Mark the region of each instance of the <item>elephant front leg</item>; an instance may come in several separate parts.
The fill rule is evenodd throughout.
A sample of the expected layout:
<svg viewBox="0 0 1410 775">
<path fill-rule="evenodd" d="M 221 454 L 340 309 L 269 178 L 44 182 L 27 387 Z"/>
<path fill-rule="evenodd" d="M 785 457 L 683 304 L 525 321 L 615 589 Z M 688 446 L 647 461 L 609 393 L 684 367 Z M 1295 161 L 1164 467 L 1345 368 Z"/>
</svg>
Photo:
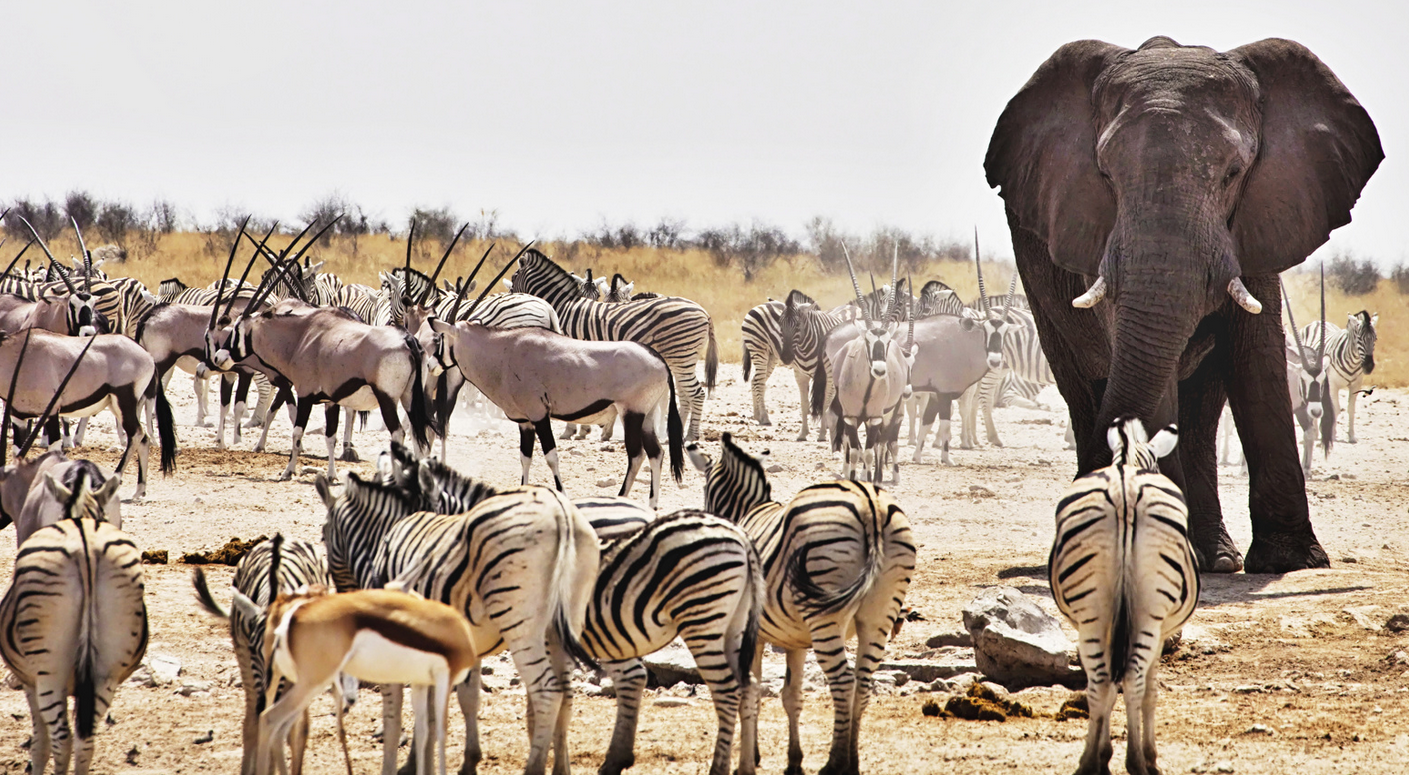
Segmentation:
<svg viewBox="0 0 1410 775">
<path fill-rule="evenodd" d="M 1249 470 L 1249 505 L 1254 537 L 1245 558 L 1245 571 L 1252 573 L 1279 573 L 1309 568 L 1329 567 L 1328 557 L 1316 537 L 1310 521 L 1303 470 L 1298 456 L 1292 409 L 1287 387 L 1284 336 L 1279 316 L 1266 313 L 1254 316 L 1237 309 L 1230 313 L 1230 362 L 1238 371 L 1226 370 L 1226 388 Z M 1251 291 L 1270 313 L 1283 303 L 1276 277 L 1244 278 Z"/>
<path fill-rule="evenodd" d="M 1216 449 L 1219 424 L 1225 401 L 1224 384 L 1220 374 L 1223 360 L 1215 353 L 1208 356 L 1192 376 L 1179 384 L 1179 443 L 1176 450 L 1184 477 L 1183 488 L 1189 510 L 1189 532 L 1202 572 L 1235 573 L 1243 568 L 1243 558 L 1227 532 L 1218 498 Z"/>
</svg>

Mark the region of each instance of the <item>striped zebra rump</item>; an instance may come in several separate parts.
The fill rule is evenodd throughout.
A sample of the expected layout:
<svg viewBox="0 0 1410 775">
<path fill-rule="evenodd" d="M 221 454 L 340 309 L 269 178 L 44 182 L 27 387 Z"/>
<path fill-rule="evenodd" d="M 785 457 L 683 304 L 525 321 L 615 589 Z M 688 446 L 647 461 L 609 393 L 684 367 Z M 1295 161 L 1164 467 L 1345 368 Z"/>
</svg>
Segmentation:
<svg viewBox="0 0 1410 775">
<path fill-rule="evenodd" d="M 384 325 L 390 323 L 390 309 L 389 302 L 381 296 L 377 289 L 361 284 L 349 283 L 343 285 L 334 295 L 329 305 L 347 310 L 363 323 L 374 325 Z"/>
<path fill-rule="evenodd" d="M 141 282 L 134 278 L 122 277 L 110 281 L 118 294 L 118 301 L 120 309 L 118 318 L 122 321 L 121 328 L 115 327 L 113 333 L 119 333 L 135 340 L 138 326 L 143 318 L 160 302 Z"/>
<path fill-rule="evenodd" d="M 458 320 L 479 322 L 488 327 L 505 328 L 539 327 L 558 333 L 564 333 L 557 311 L 542 298 L 528 294 L 510 292 L 491 295 L 482 301 L 480 305 L 472 310 L 469 303 L 461 302 Z M 457 302 L 454 295 L 442 300 L 437 309 L 437 316 L 444 320 L 450 320 Z"/>
<path fill-rule="evenodd" d="M 773 364 L 778 357 L 780 345 L 780 322 L 784 309 L 784 303 L 771 300 L 763 304 L 757 305 L 746 312 L 741 328 L 742 332 L 742 361 L 743 377 L 746 381 L 750 380 L 752 367 L 771 372 Z"/>
<path fill-rule="evenodd" d="M 1187 535 L 1187 509 L 1181 490 L 1157 470 L 1156 459 L 1173 451 L 1177 439 L 1173 425 L 1148 440 L 1141 420 L 1125 418 L 1115 421 L 1107 433 L 1114 463 L 1074 480 L 1056 507 L 1056 534 L 1049 561 L 1049 579 L 1057 606 L 1078 630 L 1080 659 L 1087 674 L 1091 727 L 1083 762 L 1111 746 L 1101 733 L 1107 730 L 1118 683 L 1123 686 L 1128 716 L 1128 765 L 1135 761 L 1132 771 L 1144 771 L 1144 756 L 1155 751 L 1153 721 L 1154 697 L 1145 693 L 1158 691 L 1154 679 L 1163 643 L 1189 619 L 1199 599 L 1198 565 Z"/>
<path fill-rule="evenodd" d="M 35 532 L 17 551 L 13 581 L 0 604 L 0 655 L 29 695 L 31 708 L 38 708 L 31 748 L 31 762 L 34 772 L 43 772 L 52 754 L 56 771 L 66 770 L 73 750 L 73 733 L 77 734 L 76 771 L 88 772 L 96 734 L 119 685 L 132 674 L 145 654 L 149 635 L 140 552 L 129 536 L 109 523 L 78 515 L 101 511 L 85 482 L 78 483 L 69 502 L 70 518 Z M 74 697 L 74 728 L 69 727 L 67 697 Z"/>
</svg>

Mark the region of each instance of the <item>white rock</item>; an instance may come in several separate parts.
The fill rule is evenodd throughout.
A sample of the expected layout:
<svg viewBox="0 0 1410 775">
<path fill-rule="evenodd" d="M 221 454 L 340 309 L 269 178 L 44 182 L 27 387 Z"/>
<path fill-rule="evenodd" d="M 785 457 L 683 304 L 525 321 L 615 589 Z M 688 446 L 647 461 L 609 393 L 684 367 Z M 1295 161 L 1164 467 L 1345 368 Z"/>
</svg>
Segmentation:
<svg viewBox="0 0 1410 775">
<path fill-rule="evenodd" d="M 603 488 L 611 487 L 618 483 L 614 477 L 606 477 L 599 479 L 596 483 L 598 487 Z"/>
<path fill-rule="evenodd" d="M 671 697 L 660 697 L 653 702 L 654 706 L 666 708 L 689 706 L 694 703 L 691 699 L 682 697 Z"/>
<path fill-rule="evenodd" d="M 1069 642 L 1058 621 L 1019 589 L 1001 586 L 983 590 L 963 611 L 963 621 L 973 640 L 976 666 L 987 676 L 999 682 L 1010 683 L 1016 682 L 1048 684 L 1069 676 L 1068 657 Z"/>
</svg>

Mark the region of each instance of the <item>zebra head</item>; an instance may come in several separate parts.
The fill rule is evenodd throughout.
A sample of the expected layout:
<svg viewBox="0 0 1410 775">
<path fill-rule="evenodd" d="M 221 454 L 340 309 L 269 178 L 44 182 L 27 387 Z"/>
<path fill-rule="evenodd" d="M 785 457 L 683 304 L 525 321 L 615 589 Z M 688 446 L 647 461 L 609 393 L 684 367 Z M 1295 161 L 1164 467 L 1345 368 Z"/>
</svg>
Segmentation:
<svg viewBox="0 0 1410 775">
<path fill-rule="evenodd" d="M 604 278 L 599 278 L 598 282 L 603 291 L 605 300 L 614 303 L 623 303 L 633 300 L 634 281 L 628 281 L 619 273 L 615 273 L 609 285 Z"/>
<path fill-rule="evenodd" d="M 1372 373 L 1375 367 L 1374 351 L 1377 338 L 1375 325 L 1378 320 L 1378 314 L 1374 315 L 1363 309 L 1362 311 L 1348 315 L 1347 335 L 1360 351 L 1361 355 L 1361 364 L 1363 372 L 1367 374 Z"/>
<path fill-rule="evenodd" d="M 1148 439 L 1144 423 L 1138 418 L 1128 416 L 1117 419 L 1110 424 L 1107 436 L 1113 459 L 1113 465 L 1131 467 L 1140 470 L 1157 470 L 1157 460 L 1171 454 L 1178 442 L 1178 428 L 1173 424 L 1167 426 Z"/>
<path fill-rule="evenodd" d="M 697 469 L 705 473 L 704 510 L 722 518 L 736 523 L 755 507 L 772 500 L 771 486 L 767 479 L 763 463 L 734 444 L 731 434 L 723 433 L 721 437 L 722 447 L 720 460 L 715 461 L 694 442 L 686 445 L 686 452 Z"/>
<path fill-rule="evenodd" d="M 797 337 L 802 321 L 800 317 L 808 313 L 820 311 L 817 303 L 810 297 L 795 288 L 786 297 L 784 309 L 780 318 L 780 360 L 785 366 L 793 363 Z"/>
</svg>

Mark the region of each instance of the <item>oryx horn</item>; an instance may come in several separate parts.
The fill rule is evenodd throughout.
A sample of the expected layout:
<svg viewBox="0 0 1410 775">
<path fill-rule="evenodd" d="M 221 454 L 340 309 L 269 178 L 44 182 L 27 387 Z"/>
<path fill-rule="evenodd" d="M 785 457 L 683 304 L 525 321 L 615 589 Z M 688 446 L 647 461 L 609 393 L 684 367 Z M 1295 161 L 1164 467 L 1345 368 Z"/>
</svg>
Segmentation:
<svg viewBox="0 0 1410 775">
<path fill-rule="evenodd" d="M 487 249 L 468 277 L 466 278 L 463 286 L 457 282 L 457 289 L 456 302 L 452 310 L 451 318 L 449 322 L 453 324 L 459 320 L 459 309 L 465 293 L 469 290 L 473 283 L 474 278 L 497 243 L 492 243 Z"/>
<path fill-rule="evenodd" d="M 1279 280 L 1280 290 L 1283 296 L 1292 330 L 1294 340 L 1299 356 L 1301 362 L 1305 371 L 1311 371 L 1301 337 L 1299 329 L 1296 323 L 1292 307 L 1291 300 L 1280 275 Z"/>
<path fill-rule="evenodd" d="M 1003 311 L 1004 316 L 1006 317 L 1012 305 L 1018 279 L 1017 267 L 1015 266 L 1014 274 L 1011 278 L 1011 283 L 1005 301 Z"/>
<path fill-rule="evenodd" d="M 87 248 L 76 219 L 71 216 L 71 221 L 74 227 L 81 252 L 83 260 L 83 265 L 85 276 L 85 293 L 91 294 L 91 255 Z"/>
<path fill-rule="evenodd" d="M 40 245 L 52 265 L 58 263 L 44 241 L 38 234 L 30 222 L 22 216 L 19 216 L 21 220 L 29 230 L 35 239 Z M 66 275 L 60 273 L 60 277 L 70 293 L 76 295 L 77 291 L 73 286 Z"/>
<path fill-rule="evenodd" d="M 424 305 L 427 299 L 435 289 L 435 283 L 442 269 L 453 250 L 469 224 L 469 222 L 465 222 L 455 236 L 449 246 L 446 250 L 431 277 L 426 290 L 418 301 L 418 305 Z"/>
<path fill-rule="evenodd" d="M 32 328 L 26 331 L 25 339 L 18 354 L 10 387 L 5 399 L 5 407 L 2 421 L 0 421 L 0 433 L 0 467 L 5 466 L 11 432 L 10 426 L 13 400 L 22 362 L 32 337 Z"/>
<path fill-rule="evenodd" d="M 898 243 L 893 241 L 893 272 L 890 285 L 891 295 L 887 302 L 887 314 L 884 319 L 889 319 L 890 315 L 899 302 L 898 269 Z"/>
<path fill-rule="evenodd" d="M 1322 262 L 1319 268 L 1320 274 L 1320 305 L 1321 323 L 1317 363 L 1319 370 L 1325 353 L 1326 337 L 1326 309 L 1325 286 L 1325 262 Z"/>
<path fill-rule="evenodd" d="M 242 222 L 238 233 L 232 244 L 223 275 L 217 288 L 217 297 L 212 309 L 212 315 L 207 330 L 213 330 L 216 322 L 224 287 L 234 260 L 240 241 L 240 237 L 245 234 L 245 229 L 251 217 L 247 216 Z"/>
<path fill-rule="evenodd" d="M 508 262 L 484 289 L 471 306 L 467 314 L 473 314 L 473 312 L 483 300 L 494 288 L 510 267 L 514 266 L 523 255 L 535 244 L 536 240 L 531 240 Z"/>
<path fill-rule="evenodd" d="M 409 298 L 410 284 L 410 278 L 412 251 L 414 242 L 414 237 L 417 223 L 414 217 L 411 221 L 408 238 L 403 277 L 403 288 L 402 295 Z"/>
<path fill-rule="evenodd" d="M 907 301 L 908 333 L 907 337 L 906 354 L 909 356 L 914 343 L 914 334 L 915 322 L 914 307 L 915 301 L 909 289 L 913 288 L 913 281 L 908 273 L 907 282 Z"/>
<path fill-rule="evenodd" d="M 844 241 L 841 242 L 851 281 L 854 291 L 859 309 L 865 319 L 869 324 L 870 320 L 857 277 L 852 263 L 850 259 L 850 254 Z"/>
<path fill-rule="evenodd" d="M 979 244 L 976 225 L 974 232 L 975 242 L 975 257 L 976 267 L 981 304 L 981 308 L 986 318 L 989 314 L 990 308 L 989 302 L 982 273 Z"/>
<path fill-rule="evenodd" d="M 44 423 L 48 420 L 50 415 L 67 385 L 90 348 L 97 339 L 97 335 L 90 337 L 69 371 L 61 382 L 54 395 L 37 421 L 23 444 L 17 452 L 17 458 L 22 458 L 28 451 L 37 437 Z"/>
<path fill-rule="evenodd" d="M 220 312 L 220 316 L 228 316 L 250 272 L 257 261 L 263 246 L 278 227 L 279 223 L 275 221 L 260 243 L 256 245 L 255 255 L 252 256 L 245 269 L 233 289 L 230 297 L 226 302 L 224 309 Z M 220 300 L 228 277 L 222 279 L 218 292 L 216 307 L 220 308 Z M 219 318 L 213 313 L 211 325 L 212 329 Z M 238 238 L 235 244 L 238 245 Z"/>
</svg>

